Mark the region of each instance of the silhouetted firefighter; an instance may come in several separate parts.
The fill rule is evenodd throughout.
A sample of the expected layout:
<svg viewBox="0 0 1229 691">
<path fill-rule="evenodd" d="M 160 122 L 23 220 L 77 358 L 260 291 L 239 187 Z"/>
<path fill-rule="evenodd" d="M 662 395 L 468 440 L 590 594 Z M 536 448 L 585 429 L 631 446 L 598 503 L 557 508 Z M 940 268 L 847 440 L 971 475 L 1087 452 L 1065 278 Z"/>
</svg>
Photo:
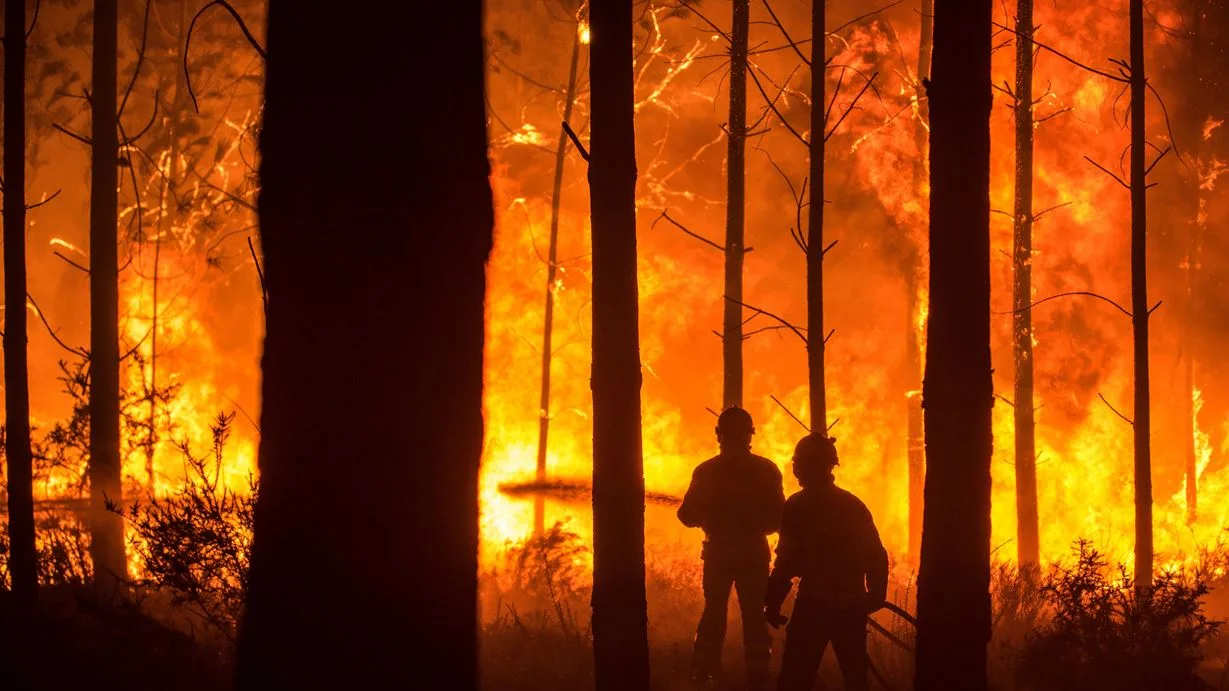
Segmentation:
<svg viewBox="0 0 1229 691">
<path fill-rule="evenodd" d="M 740 407 L 731 407 L 720 414 L 716 431 L 721 453 L 697 466 L 677 516 L 685 526 L 703 528 L 705 536 L 702 554 L 704 609 L 696 634 L 693 664 L 696 682 L 705 683 L 711 679 L 719 667 L 726 626 L 727 605 L 731 586 L 736 588 L 741 611 L 749 686 L 754 690 L 767 687 L 770 638 L 760 608 L 768 577 L 770 557 L 767 535 L 778 531 L 784 498 L 781 472 L 775 463 L 750 452 L 754 426 L 751 416 Z"/>
<path fill-rule="evenodd" d="M 833 468 L 840 463 L 833 439 L 811 433 L 797 444 L 793 460 L 794 473 L 803 488 L 785 502 L 776 562 L 767 587 L 765 617 L 776 628 L 787 622 L 780 610 L 795 578 L 799 578 L 799 590 L 787 634 L 778 691 L 808 691 L 812 689 L 826 647 L 832 643 L 848 691 L 868 690 L 867 615 L 881 608 L 885 602 L 888 571 L 887 555 L 869 511 L 860 499 L 835 485 Z"/>
</svg>

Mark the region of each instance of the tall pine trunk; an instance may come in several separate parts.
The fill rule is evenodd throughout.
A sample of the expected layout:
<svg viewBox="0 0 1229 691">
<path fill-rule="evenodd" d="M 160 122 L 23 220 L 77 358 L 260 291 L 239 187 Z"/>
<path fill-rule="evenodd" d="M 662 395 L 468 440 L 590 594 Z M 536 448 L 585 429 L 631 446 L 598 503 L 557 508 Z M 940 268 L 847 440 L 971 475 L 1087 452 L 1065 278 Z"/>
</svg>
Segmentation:
<svg viewBox="0 0 1229 691">
<path fill-rule="evenodd" d="M 117 102 L 117 0 L 95 0 L 93 21 L 92 110 L 92 150 L 90 206 L 90 377 L 89 404 L 90 422 L 89 462 L 91 555 L 94 569 L 94 584 L 103 595 L 110 596 L 121 588 L 127 576 L 123 523 L 121 517 L 107 509 L 107 503 L 122 501 L 122 470 L 120 448 L 117 218 L 118 151 Z"/>
<path fill-rule="evenodd" d="M 557 268 L 559 224 L 563 180 L 569 142 L 568 138 L 561 131 L 556 151 L 549 238 L 541 374 L 539 435 L 537 453 L 536 478 L 539 483 L 545 482 L 547 475 L 547 457 L 550 421 L 551 365 L 553 353 L 553 323 Z M 574 106 L 580 51 L 580 35 L 578 26 L 574 36 L 568 79 L 564 96 L 565 100 L 563 122 L 569 121 Z M 544 531 L 545 507 L 544 497 L 539 493 L 535 498 L 534 526 L 536 535 Z"/>
<path fill-rule="evenodd" d="M 924 417 L 920 393 L 911 393 L 907 399 L 907 458 L 909 554 L 915 558 L 920 555 L 923 515 L 923 504 L 925 460 Z M 933 24 L 934 0 L 922 0 L 920 11 L 920 31 L 916 96 L 918 109 L 914 135 L 918 156 L 915 164 L 915 189 L 919 188 L 926 175 L 925 156 L 929 134 L 928 126 L 929 116 L 928 100 L 923 91 L 924 80 L 929 79 L 933 44 Z M 921 388 L 923 345 L 921 331 L 922 326 L 916 322 L 920 300 L 922 268 L 921 249 L 917 248 L 906 268 L 907 316 L 906 364 L 912 392 Z"/>
<path fill-rule="evenodd" d="M 1151 426 L 1149 364 L 1149 309 L 1147 291 L 1146 157 L 1145 121 L 1146 79 L 1144 59 L 1143 0 L 1131 0 L 1129 10 L 1130 36 L 1130 88 L 1131 154 L 1130 164 L 1131 226 L 1131 271 L 1134 359 L 1134 390 L 1135 556 L 1135 575 L 1137 586 L 1149 587 L 1152 579 L 1153 559 L 1151 452 L 1150 438 Z"/>
<path fill-rule="evenodd" d="M 1190 108 L 1180 119 L 1183 130 L 1179 140 L 1191 162 L 1183 188 L 1183 199 L 1186 213 L 1182 330 L 1180 351 L 1183 377 L 1182 390 L 1184 431 L 1182 447 L 1184 470 L 1187 525 L 1194 525 L 1198 515 L 1198 463 L 1195 437 L 1198 425 L 1194 394 L 1197 389 L 1196 370 L 1196 331 L 1199 314 L 1196 304 L 1196 290 L 1203 221 L 1201 215 L 1203 196 L 1200 185 L 1202 125 L 1210 110 L 1206 107 Z M 1206 96 L 1200 79 L 1205 60 L 1202 33 L 1205 9 L 1201 0 L 1190 0 L 1190 49 L 1185 96 L 1192 103 L 1200 103 Z"/>
<path fill-rule="evenodd" d="M 727 165 L 727 196 L 725 262 L 724 313 L 723 334 L 723 408 L 742 404 L 744 379 L 743 370 L 743 315 L 741 303 L 743 298 L 743 267 L 745 255 L 745 157 L 746 135 L 748 35 L 749 31 L 749 0 L 733 0 L 732 23 Z"/>
<path fill-rule="evenodd" d="M 806 248 L 806 267 L 808 383 L 812 430 L 826 434 L 827 426 L 823 273 L 824 249 L 823 225 L 824 221 L 824 170 L 826 122 L 826 4 L 825 0 L 812 0 L 811 100 L 809 150 L 809 169 L 808 228 Z"/>
<path fill-rule="evenodd" d="M 1017 0 L 1015 106 L 1014 112 L 1016 149 L 1013 268 L 1013 353 L 1015 366 L 1014 407 L 1017 534 L 1018 563 L 1022 565 L 1039 563 L 1040 555 L 1037 494 L 1035 436 L 1033 331 L 1030 306 L 1032 301 L 1033 143 L 1033 0 Z"/>
<path fill-rule="evenodd" d="M 37 559 L 33 502 L 31 434 L 30 428 L 27 338 L 25 229 L 26 219 L 25 188 L 25 160 L 26 138 L 25 108 L 26 12 L 24 0 L 9 0 L 5 8 L 4 72 L 3 247 L 5 304 L 4 325 L 5 448 L 8 503 L 9 572 L 12 592 L 19 603 L 29 606 L 37 597 Z"/>
<path fill-rule="evenodd" d="M 926 482 L 918 598 L 918 627 L 915 686 L 918 691 L 984 691 L 987 687 L 987 646 L 990 636 L 989 559 L 993 388 L 990 349 L 989 119 L 991 104 L 991 2 L 987 0 L 947 0 L 936 3 L 933 72 L 927 87 L 930 105 L 930 301 L 924 387 L 926 450 Z"/>
<path fill-rule="evenodd" d="M 649 688 L 649 671 L 644 549 L 644 489 L 640 408 L 641 373 L 638 343 L 638 301 L 635 198 L 637 173 L 635 159 L 632 5 L 624 0 L 592 0 L 590 7 L 592 32 L 591 55 L 592 150 L 589 171 L 592 223 L 593 278 L 592 387 L 594 423 L 593 456 L 593 514 L 594 556 L 592 621 L 596 691 L 643 691 Z"/>
<path fill-rule="evenodd" d="M 266 103 L 260 139 L 262 187 L 258 201 L 269 303 L 263 360 L 260 481 L 246 615 L 237 652 L 237 688 L 477 689 L 478 472 L 483 433 L 482 406 L 485 264 L 491 246 L 493 215 L 486 145 L 482 2 L 450 2 L 433 8 L 433 26 L 407 42 L 403 24 L 385 19 L 357 31 L 337 31 L 337 8 L 330 4 L 273 0 L 269 7 Z M 414 74 L 414 95 L 431 107 L 406 109 L 397 128 L 371 127 L 404 97 L 405 86 L 387 74 Z"/>
</svg>

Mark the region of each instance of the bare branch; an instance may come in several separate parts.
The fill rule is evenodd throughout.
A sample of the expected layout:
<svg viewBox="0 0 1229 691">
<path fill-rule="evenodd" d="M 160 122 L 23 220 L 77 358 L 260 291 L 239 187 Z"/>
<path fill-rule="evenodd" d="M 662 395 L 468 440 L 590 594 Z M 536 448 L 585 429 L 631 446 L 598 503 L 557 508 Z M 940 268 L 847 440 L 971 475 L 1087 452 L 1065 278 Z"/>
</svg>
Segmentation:
<svg viewBox="0 0 1229 691">
<path fill-rule="evenodd" d="M 1073 202 L 1069 201 L 1048 208 L 1034 214 L 1032 219 L 1035 224 L 1038 221 L 1046 215 L 1052 212 L 1071 205 Z"/>
<path fill-rule="evenodd" d="M 1168 147 L 1163 150 L 1151 164 L 1146 168 L 1144 173 L 1145 177 L 1150 174 L 1153 169 L 1170 151 L 1173 147 Z"/>
<path fill-rule="evenodd" d="M 1118 183 L 1126 189 L 1130 190 L 1130 185 L 1120 177 L 1092 159 L 1085 154 L 1084 159 L 1118 182 Z"/>
<path fill-rule="evenodd" d="M 563 121 L 562 126 L 563 130 L 567 135 L 577 149 L 583 160 L 590 162 L 590 154 L 580 141 L 578 137 L 567 121 Z"/>
<path fill-rule="evenodd" d="M 195 24 L 206 11 L 215 6 L 220 6 L 227 10 L 235 20 L 249 43 L 257 52 L 263 60 L 267 61 L 267 55 L 266 51 L 255 38 L 238 12 L 227 0 L 213 0 L 203 6 L 198 11 L 190 23 L 186 37 L 183 54 L 183 66 L 185 74 L 185 84 L 194 106 L 194 110 L 199 113 L 199 105 L 191 84 L 189 68 L 189 50 Z"/>
<path fill-rule="evenodd" d="M 26 211 L 36 209 L 49 203 L 59 196 L 63 189 L 57 189 L 52 195 L 41 201 L 31 205 L 26 206 Z"/>
<path fill-rule="evenodd" d="M 1134 426 L 1135 422 L 1126 416 L 1118 410 L 1098 391 L 1098 396 L 1103 403 L 1112 411 L 1129 425 Z"/>
<path fill-rule="evenodd" d="M 878 74 L 878 72 L 871 74 L 870 79 L 867 79 L 862 88 L 858 93 L 845 111 L 829 131 L 825 135 L 825 142 L 833 135 L 848 116 L 856 107 L 858 102 L 864 94 L 868 88 L 870 88 Z"/>
<path fill-rule="evenodd" d="M 247 242 L 258 276 L 261 291 L 262 303 L 264 312 L 267 313 L 268 303 L 268 296 L 264 274 L 263 270 L 252 241 L 251 236 L 248 236 Z"/>
<path fill-rule="evenodd" d="M 27 39 L 31 36 L 37 24 L 41 7 L 41 0 L 35 0 L 32 20 L 30 25 L 25 34 Z"/>
<path fill-rule="evenodd" d="M 57 123 L 53 123 L 53 127 L 57 130 L 83 143 L 88 146 L 92 146 L 92 141 L 88 138 L 71 131 Z"/>
<path fill-rule="evenodd" d="M 1128 317 L 1133 317 L 1132 313 L 1127 310 L 1123 306 L 1109 298 L 1099 294 L 1087 291 L 1074 291 L 1057 294 L 1047 297 L 1035 302 L 1028 306 L 1017 310 L 995 312 L 995 314 L 1014 314 L 1030 310 L 1035 307 L 1045 303 L 1059 298 L 1071 296 L 1083 296 L 1095 298 L 1111 305 Z"/>
<path fill-rule="evenodd" d="M 809 433 L 811 432 L 811 428 L 790 410 L 774 395 L 770 395 L 770 398 L 779 406 L 795 421 L 800 425 Z"/>
<path fill-rule="evenodd" d="M 31 294 L 27 293 L 26 296 L 35 313 L 46 328 L 48 332 L 55 342 L 67 351 L 83 358 L 89 359 L 89 354 L 85 350 L 67 345 L 60 338 L 57 331 L 51 327 L 42 310 L 38 306 Z"/>
<path fill-rule="evenodd" d="M 772 18 L 776 26 L 786 40 L 789 47 L 793 49 L 803 63 L 810 67 L 812 63 L 809 58 L 802 53 L 797 44 L 790 36 L 768 2 L 768 0 L 764 0 L 765 7 Z"/>
<path fill-rule="evenodd" d="M 768 311 L 746 304 L 727 295 L 725 299 L 738 305 L 762 315 L 772 318 L 791 330 L 804 344 L 808 344 L 808 338 L 803 334 L 804 329 L 796 326 L 784 319 Z"/>
<path fill-rule="evenodd" d="M 754 65 L 750 63 L 747 73 L 751 77 L 753 82 L 766 102 L 768 102 L 769 107 L 778 119 L 795 138 L 805 146 L 809 146 L 808 142 L 784 117 L 776 107 L 773 102 L 768 96 L 766 91 L 756 75 L 756 69 Z"/>
<path fill-rule="evenodd" d="M 722 252 L 726 252 L 726 248 L 717 243 L 706 238 L 690 230 L 675 220 L 668 216 L 668 211 L 664 210 L 657 219 L 651 224 L 650 229 L 654 228 L 659 221 L 664 219 L 673 225 L 678 229 L 687 235 L 704 243 Z"/>
<path fill-rule="evenodd" d="M 89 269 L 72 260 L 57 250 L 54 250 L 53 254 L 72 266 L 87 274 L 91 273 Z"/>
<path fill-rule="evenodd" d="M 116 115 L 117 119 L 123 116 L 129 99 L 133 91 L 140 74 L 144 61 L 148 44 L 148 36 L 150 13 L 152 5 L 152 0 L 146 0 L 143 21 L 141 41 L 132 77 L 123 95 Z M 155 95 L 155 112 L 156 112 L 157 99 Z"/>
<path fill-rule="evenodd" d="M 1129 83 L 1129 79 L 1100 70 L 1084 64 L 1057 50 L 1039 41 L 1034 37 L 1026 36 L 1031 40 L 1034 45 L 1041 49 L 1045 50 L 1070 63 L 1080 68 L 1108 79 L 1122 83 Z M 992 25 L 1007 32 L 1020 36 L 1026 35 L 1020 32 L 1015 29 L 993 21 Z"/>
<path fill-rule="evenodd" d="M 872 16 L 882 13 L 900 4 L 905 0 L 897 0 L 889 4 L 855 17 L 839 25 L 827 33 L 832 34 L 836 34 L 848 27 Z"/>
</svg>

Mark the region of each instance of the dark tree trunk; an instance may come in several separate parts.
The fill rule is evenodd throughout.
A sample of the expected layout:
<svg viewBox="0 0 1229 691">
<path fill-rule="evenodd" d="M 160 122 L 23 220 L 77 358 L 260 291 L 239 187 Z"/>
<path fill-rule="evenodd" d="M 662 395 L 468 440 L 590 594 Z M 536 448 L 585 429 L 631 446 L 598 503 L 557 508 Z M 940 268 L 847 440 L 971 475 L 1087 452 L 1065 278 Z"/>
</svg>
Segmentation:
<svg viewBox="0 0 1229 691">
<path fill-rule="evenodd" d="M 933 74 L 927 85 L 930 107 L 930 302 L 924 387 L 926 462 L 924 520 L 918 596 L 918 629 L 915 687 L 919 691 L 984 691 L 987 687 L 987 646 L 990 636 L 989 558 L 993 388 L 990 349 L 989 117 L 991 105 L 991 2 L 987 0 L 950 0 L 936 4 Z"/>
<path fill-rule="evenodd" d="M 921 286 L 921 249 L 917 248 L 911 261 L 906 268 L 906 288 L 908 292 L 908 325 L 906 347 L 906 364 L 910 381 L 910 392 L 907 399 L 908 408 L 907 447 L 909 517 L 909 553 L 916 559 L 920 554 L 922 529 L 925 457 L 924 417 L 920 392 L 915 394 L 921 387 L 923 345 L 921 341 L 921 330 L 925 326 L 917 324 L 917 318 Z M 915 164 L 915 189 L 920 189 L 927 172 L 923 157 L 928 145 L 929 106 L 922 84 L 929 78 L 933 43 L 933 24 L 934 0 L 922 0 L 920 11 L 920 31 L 916 96 L 918 109 L 915 125 L 915 140 L 919 154 Z"/>
<path fill-rule="evenodd" d="M 26 266 L 25 249 L 25 160 L 26 136 L 25 113 L 26 8 L 24 0 L 9 0 L 5 8 L 4 74 L 3 247 L 5 304 L 4 327 L 5 447 L 8 502 L 9 571 L 12 593 L 20 604 L 29 605 L 37 599 L 37 560 L 33 506 L 32 463 L 27 356 Z"/>
<path fill-rule="evenodd" d="M 823 234 L 824 212 L 824 170 L 826 122 L 826 57 L 826 1 L 813 0 L 812 12 L 811 97 L 809 152 L 809 169 L 808 228 L 806 248 L 807 339 L 809 404 L 811 409 L 811 430 L 826 434 L 827 425 L 825 362 L 825 345 L 823 267 L 825 246 Z"/>
<path fill-rule="evenodd" d="M 1015 139 L 1016 153 L 1013 268 L 1013 351 L 1015 367 L 1014 394 L 1015 452 L 1018 547 L 1018 562 L 1022 565 L 1039 563 L 1040 555 L 1036 471 L 1033 357 L 1033 331 L 1030 306 L 1032 301 L 1033 147 L 1033 0 L 1017 0 L 1017 17 L 1016 22 Z"/>
<path fill-rule="evenodd" d="M 94 0 L 92 81 L 92 146 L 90 220 L 90 279 L 91 311 L 89 408 L 90 416 L 90 455 L 89 474 L 91 501 L 91 554 L 96 588 L 106 596 L 115 594 L 127 577 L 123 523 L 120 516 L 107 510 L 107 503 L 122 501 L 122 470 L 120 449 L 118 290 L 117 227 L 118 138 L 117 133 L 117 0 Z"/>
<path fill-rule="evenodd" d="M 593 459 L 593 508 L 594 564 L 592 602 L 596 689 L 600 691 L 641 691 L 649 688 L 649 673 L 644 548 L 644 489 L 640 409 L 641 374 L 638 343 L 638 301 L 635 199 L 637 173 L 635 159 L 632 6 L 624 0 L 593 0 L 590 6 L 592 29 L 591 58 L 592 150 L 589 171 L 592 223 L 593 271 L 592 389 L 594 422 Z"/>
<path fill-rule="evenodd" d="M 1146 587 L 1151 584 L 1153 563 L 1152 496 L 1150 431 L 1149 330 L 1149 309 L 1147 292 L 1146 155 L 1145 122 L 1146 80 L 1144 57 L 1143 0 L 1130 0 L 1130 30 L 1131 190 L 1131 268 L 1135 390 L 1134 397 L 1135 512 L 1136 516 L 1135 575 L 1137 586 Z"/>
<path fill-rule="evenodd" d="M 269 8 L 266 104 L 260 142 L 262 189 L 258 201 L 269 303 L 263 361 L 260 480 L 247 608 L 237 652 L 238 689 L 299 688 L 477 689 L 478 472 L 483 433 L 482 406 L 485 264 L 491 245 L 493 216 L 486 143 L 481 2 L 452 2 L 435 7 L 432 28 L 406 41 L 404 24 L 377 20 L 362 31 L 338 31 L 336 6 L 274 0 Z M 372 126 L 405 98 L 405 85 L 388 74 L 414 74 L 414 97 L 431 106 L 402 109 L 396 127 Z M 381 69 L 356 69 L 352 55 Z"/>
<path fill-rule="evenodd" d="M 1187 525 L 1194 525 L 1198 515 L 1198 464 L 1195 435 L 1198 423 L 1194 397 L 1197 385 L 1195 366 L 1197 356 L 1196 333 L 1200 316 L 1196 301 L 1203 223 L 1201 216 L 1203 196 L 1200 184 L 1202 127 L 1211 110 L 1205 107 L 1191 107 L 1180 118 L 1183 128 L 1179 141 L 1193 168 L 1187 171 L 1183 187 L 1183 196 L 1186 218 L 1184 287 L 1181 347 L 1183 378 L 1183 452 Z M 1202 0 L 1192 0 L 1189 5 L 1191 47 L 1186 71 L 1186 97 L 1192 104 L 1201 102 L 1206 96 L 1200 77 L 1205 61 L 1202 28 L 1205 10 Z"/>
<path fill-rule="evenodd" d="M 733 12 L 730 53 L 731 57 L 727 165 L 727 192 L 724 296 L 729 297 L 724 302 L 723 345 L 723 408 L 742 405 L 743 393 L 743 312 L 740 304 L 743 298 L 743 266 L 745 255 L 745 162 L 747 87 L 746 79 L 749 25 L 749 0 L 733 0 Z"/>
<path fill-rule="evenodd" d="M 551 369 L 554 303 L 557 273 L 559 221 L 563 181 L 569 140 L 561 130 L 556 151 L 549 239 L 542 356 L 539 435 L 537 453 L 536 478 L 538 483 L 544 483 L 547 477 L 547 456 L 550 420 Z M 574 36 L 565 99 L 563 118 L 564 123 L 570 119 L 574 104 L 580 52 L 580 36 L 578 26 Z M 534 526 L 536 535 L 544 531 L 544 497 L 539 493 L 535 498 Z"/>
</svg>

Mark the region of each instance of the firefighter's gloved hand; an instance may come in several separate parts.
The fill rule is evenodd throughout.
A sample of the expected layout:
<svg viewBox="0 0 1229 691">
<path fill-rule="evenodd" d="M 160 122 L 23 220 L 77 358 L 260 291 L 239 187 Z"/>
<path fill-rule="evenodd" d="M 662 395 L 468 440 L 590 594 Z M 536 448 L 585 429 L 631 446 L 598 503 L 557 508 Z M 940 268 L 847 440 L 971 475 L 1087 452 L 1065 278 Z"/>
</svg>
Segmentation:
<svg viewBox="0 0 1229 691">
<path fill-rule="evenodd" d="M 779 607 L 767 607 L 765 610 L 765 617 L 767 622 L 772 628 L 777 629 L 786 624 L 788 620 L 788 618 L 781 614 Z"/>
</svg>

